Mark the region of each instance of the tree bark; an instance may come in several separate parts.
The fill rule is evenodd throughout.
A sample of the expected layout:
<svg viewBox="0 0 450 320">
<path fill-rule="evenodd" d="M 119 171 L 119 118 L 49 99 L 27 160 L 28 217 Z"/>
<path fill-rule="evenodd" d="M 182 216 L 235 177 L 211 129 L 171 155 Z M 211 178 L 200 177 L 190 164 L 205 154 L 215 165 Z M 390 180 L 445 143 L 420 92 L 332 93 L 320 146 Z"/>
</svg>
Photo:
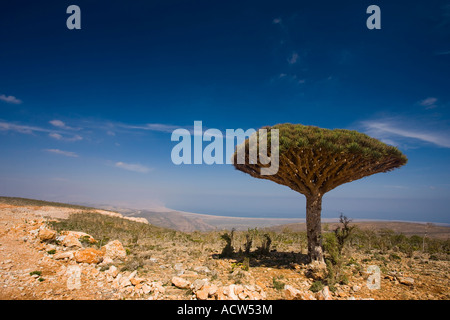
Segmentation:
<svg viewBox="0 0 450 320">
<path fill-rule="evenodd" d="M 317 261 L 324 262 L 323 257 L 321 227 L 322 196 L 323 195 L 314 195 L 306 197 L 306 226 L 307 230 L 308 250 L 308 255 L 311 261 Z"/>
</svg>

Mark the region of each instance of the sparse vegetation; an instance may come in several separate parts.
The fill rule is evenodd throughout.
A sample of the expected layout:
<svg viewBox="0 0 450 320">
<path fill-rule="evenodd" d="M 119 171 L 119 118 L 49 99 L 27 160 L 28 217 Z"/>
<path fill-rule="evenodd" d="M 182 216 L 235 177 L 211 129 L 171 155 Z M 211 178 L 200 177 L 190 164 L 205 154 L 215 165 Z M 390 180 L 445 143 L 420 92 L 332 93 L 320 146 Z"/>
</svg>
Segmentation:
<svg viewBox="0 0 450 320">
<path fill-rule="evenodd" d="M 324 285 L 322 281 L 318 280 L 316 281 L 314 281 L 310 287 L 309 290 L 315 293 L 316 292 L 317 292 L 321 291 L 324 287 Z"/>
<path fill-rule="evenodd" d="M 31 199 L 18 197 L 0 197 L 0 203 L 18 206 L 45 206 L 60 207 L 76 209 L 85 210 L 91 210 L 94 208 L 84 206 L 64 203 L 46 201 L 42 200 Z"/>
<path fill-rule="evenodd" d="M 285 283 L 281 281 L 284 277 L 280 276 L 276 277 L 273 277 L 272 279 L 272 283 L 273 287 L 277 290 L 280 290 L 284 289 L 285 285 Z"/>
</svg>

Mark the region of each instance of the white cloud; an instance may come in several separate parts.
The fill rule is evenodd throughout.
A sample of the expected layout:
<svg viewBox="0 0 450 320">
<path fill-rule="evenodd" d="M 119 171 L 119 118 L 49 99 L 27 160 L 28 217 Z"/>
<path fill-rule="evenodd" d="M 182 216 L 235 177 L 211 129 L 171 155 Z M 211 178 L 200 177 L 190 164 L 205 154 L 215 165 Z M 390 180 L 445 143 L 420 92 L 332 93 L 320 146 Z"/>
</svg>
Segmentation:
<svg viewBox="0 0 450 320">
<path fill-rule="evenodd" d="M 439 147 L 450 148 L 450 137 L 448 129 L 440 129 L 434 124 L 426 125 L 425 120 L 422 118 L 421 125 L 409 119 L 383 119 L 379 120 L 362 121 L 361 124 L 367 134 L 379 139 L 384 142 L 389 144 L 398 146 L 403 142 L 411 143 L 412 140 L 428 143 Z M 427 129 L 424 129 L 425 125 Z M 428 128 L 434 128 L 431 130 Z"/>
<path fill-rule="evenodd" d="M 66 126 L 64 122 L 60 120 L 53 120 L 48 122 L 54 126 L 61 128 L 66 128 Z"/>
<path fill-rule="evenodd" d="M 142 165 L 138 164 L 130 164 L 122 162 L 118 162 L 114 164 L 116 167 L 124 169 L 130 171 L 141 173 L 148 173 L 151 169 Z"/>
<path fill-rule="evenodd" d="M 59 129 L 72 130 L 79 130 L 82 128 L 74 128 L 69 126 L 64 122 L 61 120 L 55 119 L 50 121 L 49 122 L 49 123 L 56 127 L 61 128 Z"/>
<path fill-rule="evenodd" d="M 76 135 L 70 138 L 66 138 L 66 141 L 80 141 L 84 139 L 79 135 Z"/>
<path fill-rule="evenodd" d="M 427 109 L 432 109 L 437 107 L 436 104 L 436 103 L 438 100 L 437 98 L 433 97 L 429 97 L 423 100 L 419 101 L 419 105 L 423 106 L 424 107 Z"/>
<path fill-rule="evenodd" d="M 62 140 L 63 138 L 61 134 L 57 133 L 50 133 L 49 136 L 57 140 Z"/>
<path fill-rule="evenodd" d="M 47 129 L 38 127 L 23 125 L 19 125 L 3 121 L 0 121 L 0 130 L 5 131 L 13 131 L 26 134 L 31 134 L 35 132 L 52 132 L 52 130 Z"/>
<path fill-rule="evenodd" d="M 272 23 L 275 24 L 281 24 L 282 23 L 282 19 L 280 18 L 276 18 L 272 20 Z"/>
<path fill-rule="evenodd" d="M 150 124 L 140 125 L 131 125 L 121 124 L 120 126 L 124 128 L 133 129 L 147 130 L 151 131 L 164 132 L 172 133 L 172 132 L 177 129 L 181 127 L 179 126 L 171 125 L 155 123 L 148 123 Z"/>
<path fill-rule="evenodd" d="M 3 101 L 7 103 L 16 104 L 21 104 L 22 102 L 21 100 L 16 98 L 17 97 L 11 96 L 7 96 L 3 94 L 1 95 L 0 96 L 0 101 Z"/>
<path fill-rule="evenodd" d="M 76 152 L 65 151 L 57 149 L 45 149 L 45 151 L 56 154 L 63 155 L 69 157 L 78 157 L 78 154 L 74 153 Z"/>
<path fill-rule="evenodd" d="M 81 136 L 77 135 L 76 135 L 72 137 L 65 137 L 58 133 L 53 132 L 49 134 L 49 136 L 57 140 L 71 142 L 84 140 L 83 139 Z"/>
</svg>

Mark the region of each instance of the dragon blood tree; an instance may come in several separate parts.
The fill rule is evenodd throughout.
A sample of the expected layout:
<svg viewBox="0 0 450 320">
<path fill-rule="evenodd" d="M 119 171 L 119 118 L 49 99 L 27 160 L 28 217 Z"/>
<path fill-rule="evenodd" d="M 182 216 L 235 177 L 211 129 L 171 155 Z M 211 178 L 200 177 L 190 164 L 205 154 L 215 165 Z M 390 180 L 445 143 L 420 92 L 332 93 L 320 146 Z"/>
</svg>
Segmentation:
<svg viewBox="0 0 450 320">
<path fill-rule="evenodd" d="M 279 163 L 278 171 L 271 175 L 261 174 L 261 168 L 268 168 L 267 162 L 250 160 L 249 149 L 256 148 L 249 141 L 258 141 L 258 155 L 262 152 L 259 147 L 260 138 L 250 137 L 237 147 L 233 157 L 233 163 L 236 169 L 244 172 L 256 178 L 271 180 L 279 184 L 286 186 L 306 196 L 306 218 L 308 249 L 308 254 L 311 261 L 323 261 L 323 256 L 321 236 L 321 221 L 322 199 L 324 194 L 343 184 L 369 176 L 377 173 L 390 171 L 407 163 L 407 158 L 396 148 L 356 131 L 337 129 L 332 130 L 298 124 L 291 124 L 287 123 L 263 128 L 262 132 L 266 132 L 266 142 L 267 156 L 274 152 L 273 148 L 267 148 L 271 143 L 271 129 L 278 129 L 279 139 L 278 157 Z M 245 155 L 245 161 L 237 161 L 239 151 Z"/>
</svg>

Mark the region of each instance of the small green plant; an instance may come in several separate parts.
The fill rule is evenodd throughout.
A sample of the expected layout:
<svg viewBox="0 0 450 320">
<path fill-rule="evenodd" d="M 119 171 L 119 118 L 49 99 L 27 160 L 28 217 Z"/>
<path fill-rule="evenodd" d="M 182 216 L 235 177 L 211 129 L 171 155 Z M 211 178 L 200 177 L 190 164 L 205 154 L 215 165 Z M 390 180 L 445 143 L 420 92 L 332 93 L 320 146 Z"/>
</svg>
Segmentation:
<svg viewBox="0 0 450 320">
<path fill-rule="evenodd" d="M 45 279 L 41 277 L 37 279 L 39 280 L 37 281 L 41 282 L 45 280 Z"/>
<path fill-rule="evenodd" d="M 281 290 L 284 289 L 285 285 L 285 283 L 279 280 L 283 278 L 281 277 L 273 277 L 272 279 L 272 283 L 273 287 L 277 290 Z"/>
<path fill-rule="evenodd" d="M 235 229 L 233 227 L 230 234 L 226 233 L 224 233 L 221 237 L 226 243 L 224 248 L 223 248 L 221 253 L 220 256 L 221 258 L 232 257 L 234 253 L 234 249 L 232 245 L 233 240 L 234 236 Z"/>
<path fill-rule="evenodd" d="M 245 271 L 249 271 L 250 264 L 249 262 L 249 258 L 247 257 L 245 257 L 243 261 L 244 262 L 236 262 L 231 264 L 232 272 L 236 269 L 241 269 Z"/>
<path fill-rule="evenodd" d="M 236 269 L 238 268 L 242 268 L 243 264 L 241 263 L 236 262 L 231 264 L 232 272 Z"/>
<path fill-rule="evenodd" d="M 29 273 L 30 275 L 31 276 L 36 275 L 40 276 L 42 273 L 42 271 L 33 271 Z"/>
<path fill-rule="evenodd" d="M 272 240 L 269 234 L 264 234 L 264 240 L 263 240 L 261 245 L 257 250 L 258 254 L 263 255 L 265 256 L 270 254 L 270 248 L 272 241 Z"/>
<path fill-rule="evenodd" d="M 91 240 L 89 239 L 91 239 L 89 235 L 84 235 L 79 238 L 80 243 L 84 246 L 86 247 L 87 246 L 91 246 L 92 244 Z"/>
<path fill-rule="evenodd" d="M 54 249 L 50 249 L 52 250 L 47 251 L 47 253 L 52 255 L 56 253 L 56 250 Z"/>
<path fill-rule="evenodd" d="M 245 271 L 249 271 L 250 267 L 250 259 L 247 257 L 245 257 L 243 262 L 242 265 L 242 269 Z"/>
<path fill-rule="evenodd" d="M 390 260 L 393 261 L 401 261 L 401 257 L 394 253 L 391 253 L 389 257 Z"/>
<path fill-rule="evenodd" d="M 332 232 L 323 234 L 323 245 L 324 249 L 327 254 L 325 261 L 327 268 L 327 281 L 328 285 L 333 285 L 337 283 L 341 283 L 343 284 L 348 283 L 348 278 L 344 273 L 345 261 L 343 253 L 343 249 L 352 234 L 354 226 L 349 226 L 350 220 L 342 214 L 340 216 L 340 225 Z M 360 267 L 353 258 L 346 264 L 348 266 L 354 264 Z"/>
<path fill-rule="evenodd" d="M 347 241 L 355 227 L 356 226 L 350 226 L 350 224 L 351 220 L 349 219 L 341 213 L 340 216 L 340 220 L 339 220 L 341 225 L 334 230 L 335 235 L 337 241 L 339 254 L 342 254 L 342 251 Z"/>
<path fill-rule="evenodd" d="M 321 291 L 324 287 L 324 283 L 323 285 L 322 281 L 318 280 L 316 281 L 314 281 L 310 287 L 309 290 L 315 293 Z"/>
<path fill-rule="evenodd" d="M 250 254 L 250 250 L 252 246 L 253 241 L 253 237 L 251 233 L 249 232 L 245 234 L 246 240 L 246 241 L 244 245 L 244 251 L 245 255 L 249 255 Z"/>
</svg>

